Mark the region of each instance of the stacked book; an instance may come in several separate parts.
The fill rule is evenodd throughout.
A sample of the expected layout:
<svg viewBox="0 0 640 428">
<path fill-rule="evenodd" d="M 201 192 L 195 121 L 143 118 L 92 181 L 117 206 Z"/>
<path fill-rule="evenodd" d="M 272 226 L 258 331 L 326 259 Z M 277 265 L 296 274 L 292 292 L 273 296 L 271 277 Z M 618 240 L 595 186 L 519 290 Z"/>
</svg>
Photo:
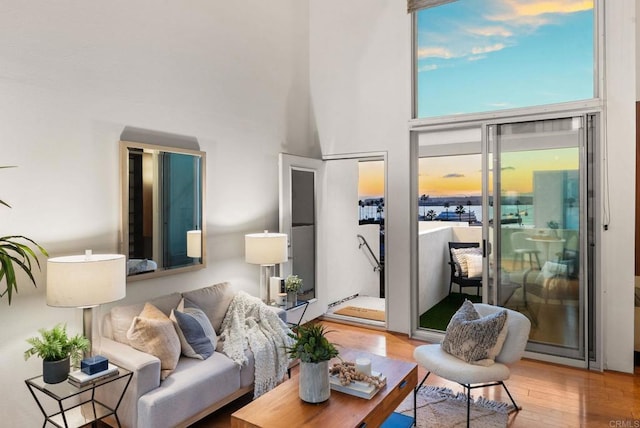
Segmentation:
<svg viewBox="0 0 640 428">
<path fill-rule="evenodd" d="M 108 364 L 108 368 L 104 370 L 91 374 L 87 374 L 81 370 L 76 370 L 69 373 L 68 378 L 69 383 L 77 387 L 83 387 L 89 385 L 94 382 L 117 375 L 119 371 L 118 367 L 112 364 Z"/>
</svg>

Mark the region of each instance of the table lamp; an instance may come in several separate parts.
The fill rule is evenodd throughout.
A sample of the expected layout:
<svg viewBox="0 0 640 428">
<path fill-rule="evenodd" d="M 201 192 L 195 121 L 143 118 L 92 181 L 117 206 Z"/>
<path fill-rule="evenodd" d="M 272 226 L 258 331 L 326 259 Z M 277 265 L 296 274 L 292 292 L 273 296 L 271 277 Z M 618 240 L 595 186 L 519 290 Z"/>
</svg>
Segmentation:
<svg viewBox="0 0 640 428">
<path fill-rule="evenodd" d="M 126 264 L 124 255 L 116 254 L 93 254 L 88 249 L 84 255 L 79 255 L 51 258 L 47 259 L 47 276 L 46 293 L 47 305 L 55 307 L 71 307 L 83 309 L 83 335 L 90 341 L 92 350 L 93 346 L 92 337 L 93 307 L 125 298 L 126 291 Z"/>
<path fill-rule="evenodd" d="M 261 266 L 260 289 L 260 297 L 265 303 L 269 304 L 271 299 L 270 286 L 271 267 L 277 264 L 286 262 L 288 259 L 287 235 L 280 233 L 269 233 L 266 229 L 263 233 L 249 234 L 245 235 L 245 262 L 252 264 L 257 264 Z"/>
<path fill-rule="evenodd" d="M 187 256 L 191 258 L 198 258 L 202 257 L 202 237 L 201 230 L 188 230 L 187 233 Z"/>
</svg>

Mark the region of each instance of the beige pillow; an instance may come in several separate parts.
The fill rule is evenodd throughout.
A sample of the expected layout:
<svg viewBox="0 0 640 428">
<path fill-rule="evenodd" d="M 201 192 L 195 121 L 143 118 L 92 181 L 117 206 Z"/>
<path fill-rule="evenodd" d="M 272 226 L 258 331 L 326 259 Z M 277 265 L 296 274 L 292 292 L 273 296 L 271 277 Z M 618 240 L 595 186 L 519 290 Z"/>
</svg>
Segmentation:
<svg viewBox="0 0 640 428">
<path fill-rule="evenodd" d="M 110 310 L 111 320 L 111 328 L 113 339 L 121 343 L 128 344 L 127 333 L 132 323 L 134 317 L 139 315 L 144 308 L 144 303 L 123 306 L 115 306 Z M 159 297 L 149 301 L 158 309 L 168 316 L 173 308 L 177 306 L 180 301 L 181 297 L 180 293 L 171 293 L 171 294 Z"/>
<path fill-rule="evenodd" d="M 161 360 L 161 379 L 164 380 L 176 368 L 181 352 L 181 344 L 173 323 L 164 313 L 150 303 L 146 303 L 141 313 L 133 319 L 131 326 L 127 332 L 127 338 L 131 346 L 136 349 L 155 356 Z"/>
</svg>

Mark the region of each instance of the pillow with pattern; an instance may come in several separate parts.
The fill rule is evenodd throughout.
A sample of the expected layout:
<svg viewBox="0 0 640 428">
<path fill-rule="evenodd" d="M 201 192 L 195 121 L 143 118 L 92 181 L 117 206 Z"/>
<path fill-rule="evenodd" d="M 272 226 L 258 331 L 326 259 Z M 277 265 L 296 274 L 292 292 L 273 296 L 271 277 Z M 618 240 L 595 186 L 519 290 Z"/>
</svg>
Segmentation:
<svg viewBox="0 0 640 428">
<path fill-rule="evenodd" d="M 471 364 L 486 366 L 494 364 L 496 356 L 500 353 L 507 334 L 507 311 L 503 310 L 481 318 L 470 300 L 465 300 L 460 309 L 454 314 L 449 323 L 441 346 L 444 351 Z"/>
</svg>

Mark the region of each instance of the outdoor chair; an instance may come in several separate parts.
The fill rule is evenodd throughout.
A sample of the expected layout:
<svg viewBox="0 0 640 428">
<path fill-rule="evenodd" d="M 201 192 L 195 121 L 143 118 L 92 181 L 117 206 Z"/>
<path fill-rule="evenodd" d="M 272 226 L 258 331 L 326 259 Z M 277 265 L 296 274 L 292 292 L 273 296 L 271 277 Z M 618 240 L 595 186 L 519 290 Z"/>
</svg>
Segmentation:
<svg viewBox="0 0 640 428">
<path fill-rule="evenodd" d="M 485 317 L 506 310 L 507 314 L 506 324 L 507 332 L 502 348 L 495 358 L 495 363 L 486 366 L 469 363 L 444 351 L 441 344 L 430 344 L 418 346 L 414 351 L 414 357 L 418 365 L 423 367 L 427 370 L 427 374 L 416 388 L 416 394 L 428 377 L 432 373 L 444 379 L 458 383 L 464 387 L 467 397 L 467 427 L 469 427 L 470 417 L 471 389 L 502 385 L 513 405 L 515 410 L 521 410 L 504 383 L 510 376 L 509 366 L 517 362 L 522 358 L 529 336 L 531 323 L 527 317 L 520 313 L 512 310 L 486 304 L 472 304 L 480 317 Z M 417 403 L 414 392 L 414 410 Z"/>
<path fill-rule="evenodd" d="M 513 232 L 510 237 L 512 248 L 514 255 L 514 268 L 519 260 L 521 269 L 524 269 L 524 260 L 527 255 L 530 267 L 530 268 L 534 268 L 533 257 L 535 258 L 537 270 L 541 268 L 539 257 L 540 252 L 536 247 L 534 242 L 527 240 L 530 236 L 525 232 Z"/>
<path fill-rule="evenodd" d="M 474 260 L 477 263 L 471 262 L 475 265 L 479 262 L 482 267 L 482 251 L 478 242 L 448 242 L 449 251 L 450 279 L 449 295 L 452 291 L 452 287 L 454 283 L 458 285 L 461 293 L 464 287 L 476 287 L 476 295 L 480 295 L 480 289 L 482 285 L 482 272 L 472 266 L 470 271 L 468 260 Z M 471 255 L 471 259 L 466 256 Z"/>
</svg>

